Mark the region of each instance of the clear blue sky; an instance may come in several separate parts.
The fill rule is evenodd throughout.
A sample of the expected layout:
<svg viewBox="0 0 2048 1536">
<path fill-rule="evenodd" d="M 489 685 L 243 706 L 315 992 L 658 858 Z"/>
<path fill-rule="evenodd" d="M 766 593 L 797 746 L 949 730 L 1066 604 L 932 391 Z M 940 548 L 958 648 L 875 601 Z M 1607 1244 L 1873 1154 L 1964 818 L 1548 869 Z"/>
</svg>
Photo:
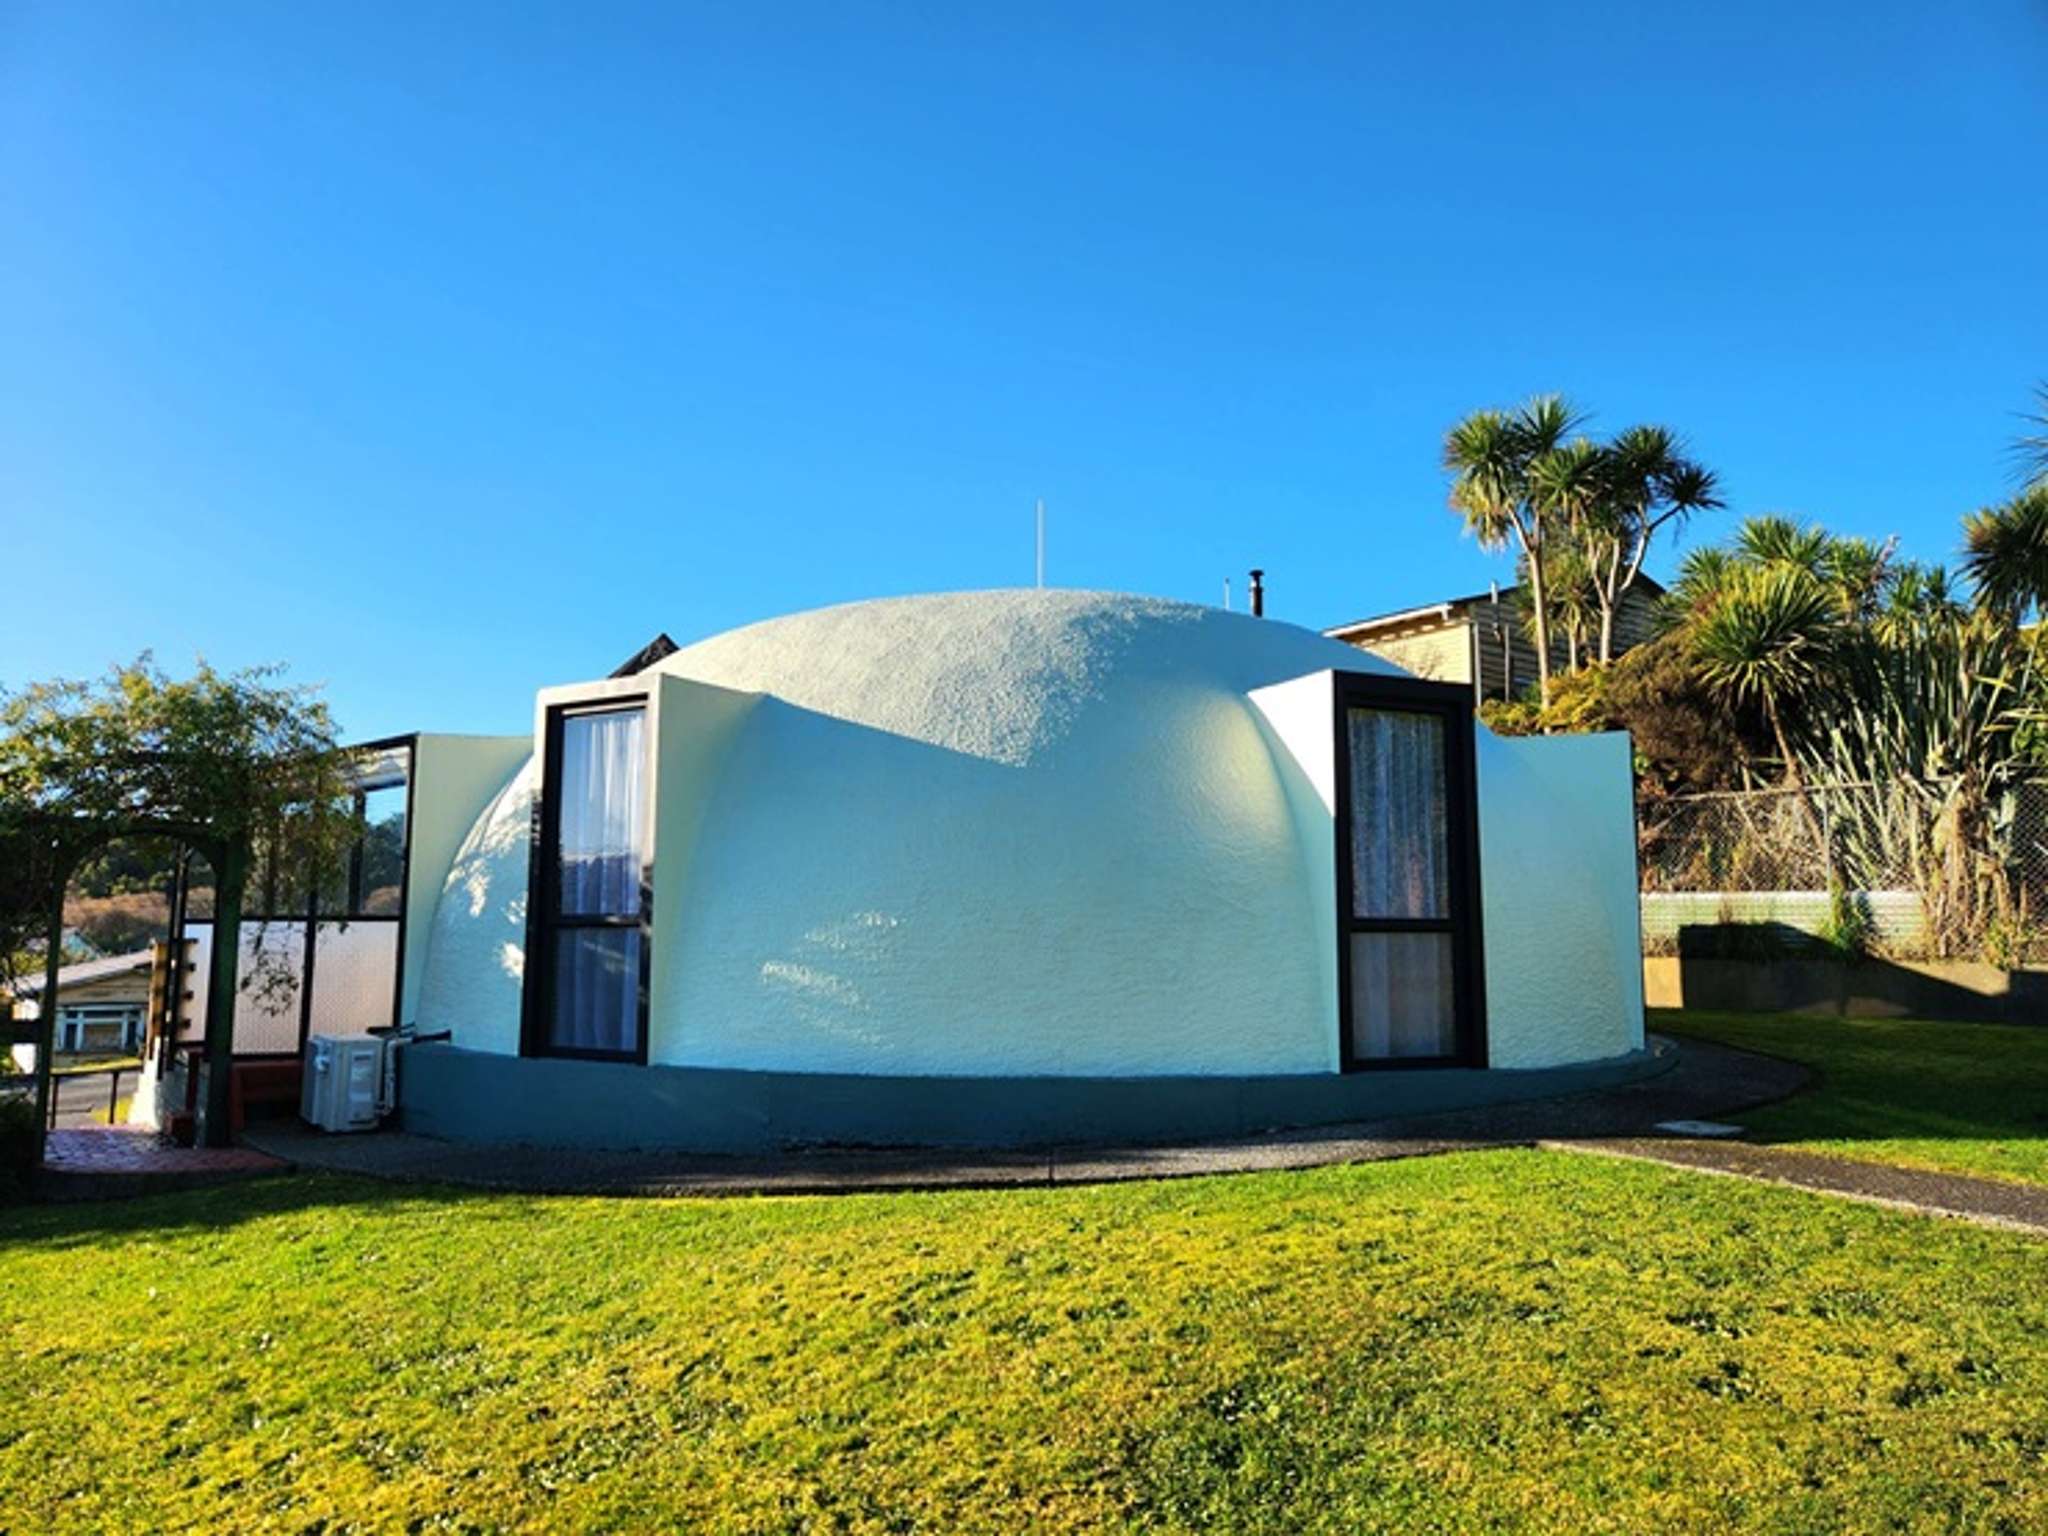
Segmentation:
<svg viewBox="0 0 2048 1536">
<path fill-rule="evenodd" d="M 1558 388 L 1597 408 L 1599 426 L 1666 421 L 1722 472 L 1736 512 L 1780 510 L 1947 556 L 1960 512 L 2011 492 L 2007 446 L 2048 360 L 2048 4 L 1914 4 L 1134 6 L 114 4 L 17 0 L 0 11 L 0 683 L 91 671 L 149 646 L 171 667 L 279 660 L 324 683 L 347 731 L 526 729 L 535 686 L 601 674 L 662 628 L 685 640 L 776 613 L 873 595 L 1029 583 L 1033 497 L 1050 504 L 1052 580 L 1217 602 L 1223 578 L 1267 566 L 1275 614 L 1314 626 L 1477 588 L 1507 569 L 1458 536 L 1435 459 L 1443 428 L 1468 409 Z"/>
</svg>

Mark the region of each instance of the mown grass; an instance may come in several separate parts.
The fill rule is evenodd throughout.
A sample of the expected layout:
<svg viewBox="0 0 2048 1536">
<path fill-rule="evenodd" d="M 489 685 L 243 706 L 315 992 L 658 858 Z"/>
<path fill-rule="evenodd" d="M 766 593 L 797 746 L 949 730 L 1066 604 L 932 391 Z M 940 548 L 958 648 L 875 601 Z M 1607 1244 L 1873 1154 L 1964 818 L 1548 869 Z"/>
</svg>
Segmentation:
<svg viewBox="0 0 2048 1536">
<path fill-rule="evenodd" d="M 0 1525 L 26 1530 L 452 1530 L 933 1531 L 1126 1529 L 1245 1532 L 2034 1530 L 2048 1524 L 2048 1247 L 2027 1239 L 1643 1165 L 1509 1150 L 1368 1167 L 1092 1188 L 773 1200 L 612 1202 L 438 1193 L 309 1176 L 98 1208 L 34 1208 L 0 1214 Z"/>
<path fill-rule="evenodd" d="M 1730 1014 L 1689 1011 L 1653 1012 L 1650 1027 L 1670 1033 L 1697 1036 L 1798 1061 L 1818 1069 L 1819 1082 L 1790 1100 L 1736 1117 L 1760 1139 L 1853 1158 L 2048 1184 L 2048 1029 L 2032 1026 L 1893 1019 L 1850 1020 L 1782 1014 Z"/>
</svg>

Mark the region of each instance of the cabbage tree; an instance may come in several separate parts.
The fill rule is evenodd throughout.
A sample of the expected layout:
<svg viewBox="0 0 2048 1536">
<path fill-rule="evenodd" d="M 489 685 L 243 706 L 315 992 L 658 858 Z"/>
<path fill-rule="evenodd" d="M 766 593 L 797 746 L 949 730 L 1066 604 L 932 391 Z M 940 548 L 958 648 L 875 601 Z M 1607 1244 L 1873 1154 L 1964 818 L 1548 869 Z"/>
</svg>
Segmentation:
<svg viewBox="0 0 2048 1536">
<path fill-rule="evenodd" d="M 1528 571 L 1540 698 L 1547 706 L 1552 686 L 1547 580 L 1547 551 L 1561 525 L 1559 516 L 1545 504 L 1531 471 L 1535 463 L 1567 442 L 1583 416 L 1559 395 L 1537 396 L 1513 411 L 1481 410 L 1460 421 L 1446 436 L 1441 462 L 1452 478 L 1449 501 L 1469 532 L 1488 550 L 1516 549 Z"/>
</svg>

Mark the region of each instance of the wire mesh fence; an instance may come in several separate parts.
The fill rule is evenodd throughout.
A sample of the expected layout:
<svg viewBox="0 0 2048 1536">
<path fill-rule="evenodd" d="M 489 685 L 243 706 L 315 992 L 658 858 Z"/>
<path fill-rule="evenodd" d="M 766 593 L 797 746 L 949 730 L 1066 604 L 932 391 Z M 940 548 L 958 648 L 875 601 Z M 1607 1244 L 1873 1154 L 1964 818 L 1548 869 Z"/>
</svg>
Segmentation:
<svg viewBox="0 0 2048 1536">
<path fill-rule="evenodd" d="M 1687 941 L 1687 931 L 1813 942 L 1901 957 L 1984 958 L 2006 965 L 2048 955 L 2048 783 L 2018 783 L 1987 793 L 1959 779 L 1881 785 L 1855 784 L 1709 794 L 1652 800 L 1639 807 L 1638 825 L 1645 951 L 1675 954 Z"/>
</svg>

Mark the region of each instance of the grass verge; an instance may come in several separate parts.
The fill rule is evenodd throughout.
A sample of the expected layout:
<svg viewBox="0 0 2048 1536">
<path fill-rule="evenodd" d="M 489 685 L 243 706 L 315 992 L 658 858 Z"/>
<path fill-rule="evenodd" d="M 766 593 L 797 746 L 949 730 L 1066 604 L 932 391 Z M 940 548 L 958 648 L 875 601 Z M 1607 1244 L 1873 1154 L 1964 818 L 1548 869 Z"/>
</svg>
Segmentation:
<svg viewBox="0 0 2048 1536">
<path fill-rule="evenodd" d="M 2043 1529 L 2048 1518 L 2048 1247 L 2032 1240 L 1643 1165 L 1508 1150 L 1358 1168 L 1068 1189 L 729 1201 L 608 1201 L 455 1194 L 308 1176 L 99 1207 L 0 1212 L 0 1507 L 21 1530 L 676 1529 L 731 1531 L 1192 1530 L 1249 1532 Z"/>
</svg>

